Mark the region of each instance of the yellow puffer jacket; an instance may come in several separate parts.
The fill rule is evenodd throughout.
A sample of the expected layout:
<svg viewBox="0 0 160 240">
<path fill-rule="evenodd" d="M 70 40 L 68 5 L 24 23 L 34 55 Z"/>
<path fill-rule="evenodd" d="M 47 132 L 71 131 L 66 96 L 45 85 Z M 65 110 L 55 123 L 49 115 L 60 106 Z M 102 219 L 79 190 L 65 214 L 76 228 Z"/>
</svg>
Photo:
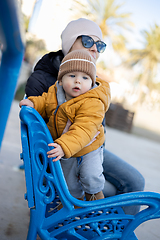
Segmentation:
<svg viewBox="0 0 160 240">
<path fill-rule="evenodd" d="M 107 82 L 97 78 L 96 81 L 97 87 L 93 88 L 84 94 L 65 102 L 58 106 L 57 93 L 57 86 L 58 82 L 49 88 L 48 93 L 43 93 L 43 96 L 33 97 L 28 98 L 34 103 L 34 107 L 40 114 L 44 118 L 49 118 L 49 121 L 47 125 L 50 131 L 54 141 L 59 144 L 62 148 L 65 154 L 66 158 L 83 156 L 83 155 L 88 153 L 99 148 L 103 144 L 105 140 L 104 131 L 102 123 L 105 113 L 108 109 L 110 102 L 110 88 Z M 62 134 L 65 127 L 68 119 L 73 123 L 65 134 Z M 100 132 L 93 143 L 89 144 L 94 137 L 98 131 Z"/>
</svg>

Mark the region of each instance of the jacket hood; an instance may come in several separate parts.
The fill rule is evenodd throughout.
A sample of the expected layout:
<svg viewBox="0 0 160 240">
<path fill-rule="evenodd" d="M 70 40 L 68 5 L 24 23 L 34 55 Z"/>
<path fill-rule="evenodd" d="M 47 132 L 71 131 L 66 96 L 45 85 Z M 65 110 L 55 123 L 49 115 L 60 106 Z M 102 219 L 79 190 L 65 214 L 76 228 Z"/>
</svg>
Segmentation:
<svg viewBox="0 0 160 240">
<path fill-rule="evenodd" d="M 43 70 L 43 71 L 57 76 L 58 74 L 60 64 L 64 56 L 62 52 L 62 50 L 60 50 L 56 52 L 51 52 L 44 55 L 37 63 L 34 69 L 34 71 L 39 70 Z"/>
</svg>

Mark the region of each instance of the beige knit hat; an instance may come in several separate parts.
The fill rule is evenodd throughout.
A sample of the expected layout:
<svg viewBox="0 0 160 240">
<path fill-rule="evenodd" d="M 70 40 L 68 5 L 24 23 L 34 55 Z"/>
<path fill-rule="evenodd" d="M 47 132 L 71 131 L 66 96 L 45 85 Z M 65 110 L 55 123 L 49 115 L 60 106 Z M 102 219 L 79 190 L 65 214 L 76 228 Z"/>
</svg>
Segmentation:
<svg viewBox="0 0 160 240">
<path fill-rule="evenodd" d="M 95 36 L 99 38 L 99 40 L 102 40 L 102 32 L 99 26 L 94 22 L 90 20 L 83 18 L 79 18 L 79 19 L 71 21 L 66 27 L 63 31 L 61 35 L 62 43 L 62 51 L 65 56 L 69 51 L 76 40 L 78 36 L 85 35 L 90 35 Z"/>
<path fill-rule="evenodd" d="M 64 57 L 60 66 L 58 76 L 58 80 L 61 80 L 64 75 L 70 72 L 76 72 L 74 71 L 84 72 L 91 77 L 93 83 L 92 85 L 94 86 L 96 79 L 96 66 L 94 58 L 92 57 L 88 51 L 84 50 L 76 50 L 69 53 Z"/>
</svg>

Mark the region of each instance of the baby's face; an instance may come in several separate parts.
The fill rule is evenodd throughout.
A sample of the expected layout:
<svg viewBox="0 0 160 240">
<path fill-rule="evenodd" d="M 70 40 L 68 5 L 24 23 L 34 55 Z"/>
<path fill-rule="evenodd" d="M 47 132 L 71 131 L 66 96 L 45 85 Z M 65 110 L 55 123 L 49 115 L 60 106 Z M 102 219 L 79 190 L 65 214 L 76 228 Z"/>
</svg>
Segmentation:
<svg viewBox="0 0 160 240">
<path fill-rule="evenodd" d="M 71 72 L 66 74 L 65 74 L 59 82 L 60 85 L 62 85 L 65 92 L 66 98 L 67 101 L 73 98 L 85 93 L 91 89 L 92 85 L 92 80 L 89 75 L 85 74 L 87 73 L 79 72 Z"/>
</svg>

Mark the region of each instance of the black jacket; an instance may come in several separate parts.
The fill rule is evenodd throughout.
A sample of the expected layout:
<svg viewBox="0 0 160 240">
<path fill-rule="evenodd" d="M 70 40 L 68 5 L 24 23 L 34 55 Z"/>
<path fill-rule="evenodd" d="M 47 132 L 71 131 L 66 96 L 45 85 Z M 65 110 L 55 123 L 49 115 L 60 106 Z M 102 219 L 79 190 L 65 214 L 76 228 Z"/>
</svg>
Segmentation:
<svg viewBox="0 0 160 240">
<path fill-rule="evenodd" d="M 32 96 L 37 96 L 42 95 L 43 92 L 48 92 L 48 88 L 56 82 L 59 68 L 61 62 L 64 56 L 61 50 L 60 50 L 56 52 L 51 52 L 43 56 L 37 63 L 34 69 L 34 71 L 28 79 L 27 82 L 25 89 L 25 94 L 26 92 L 27 97 Z"/>
</svg>

